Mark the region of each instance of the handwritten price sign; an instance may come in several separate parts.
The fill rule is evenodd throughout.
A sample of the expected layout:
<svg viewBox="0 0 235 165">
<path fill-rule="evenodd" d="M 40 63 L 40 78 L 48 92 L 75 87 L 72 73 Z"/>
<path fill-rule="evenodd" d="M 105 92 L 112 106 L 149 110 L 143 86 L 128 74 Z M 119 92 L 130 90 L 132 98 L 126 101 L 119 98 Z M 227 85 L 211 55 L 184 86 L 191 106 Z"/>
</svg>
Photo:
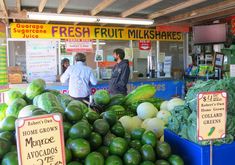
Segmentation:
<svg viewBox="0 0 235 165">
<path fill-rule="evenodd" d="M 35 165 L 66 165 L 65 159 L 64 142 L 63 133 L 62 118 L 60 114 L 51 114 L 49 115 L 45 115 L 33 117 L 21 118 L 16 121 L 17 146 L 18 154 L 19 165 L 26 165 L 30 164 Z"/>
<path fill-rule="evenodd" d="M 225 136 L 226 131 L 227 101 L 227 93 L 223 91 L 218 91 L 214 92 L 205 92 L 199 93 L 198 98 L 198 113 L 197 120 L 198 136 L 198 140 L 204 140 L 217 139 L 224 138 Z"/>
</svg>

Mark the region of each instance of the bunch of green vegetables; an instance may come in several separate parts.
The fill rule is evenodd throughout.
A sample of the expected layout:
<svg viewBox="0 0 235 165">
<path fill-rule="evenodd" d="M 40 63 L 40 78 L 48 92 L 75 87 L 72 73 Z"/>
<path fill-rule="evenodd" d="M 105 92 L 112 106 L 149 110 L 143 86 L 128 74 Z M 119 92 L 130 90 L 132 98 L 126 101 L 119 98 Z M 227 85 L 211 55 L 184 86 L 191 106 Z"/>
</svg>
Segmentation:
<svg viewBox="0 0 235 165">
<path fill-rule="evenodd" d="M 199 144 L 203 145 L 207 145 L 210 143 L 207 141 L 199 142 L 197 139 L 197 96 L 200 92 L 215 91 L 226 91 L 228 95 L 227 112 L 228 112 L 227 116 L 226 127 L 226 137 L 222 139 L 215 140 L 214 143 L 218 145 L 226 143 L 231 143 L 234 141 L 235 135 L 235 101 L 234 103 L 235 97 L 235 80 L 234 78 L 231 78 L 227 79 L 215 80 L 203 81 L 199 81 L 192 87 L 191 87 L 186 95 L 185 101 L 185 105 L 175 107 L 173 111 L 172 110 L 172 115 L 169 119 L 168 124 L 168 128 L 180 136 L 184 138 Z"/>
</svg>

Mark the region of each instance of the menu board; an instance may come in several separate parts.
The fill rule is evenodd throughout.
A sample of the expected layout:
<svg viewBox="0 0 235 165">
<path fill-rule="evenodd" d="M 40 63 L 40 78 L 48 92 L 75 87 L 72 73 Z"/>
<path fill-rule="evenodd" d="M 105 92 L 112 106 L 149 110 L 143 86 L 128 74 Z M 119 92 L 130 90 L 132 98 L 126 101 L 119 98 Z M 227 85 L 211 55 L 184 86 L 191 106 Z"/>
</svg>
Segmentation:
<svg viewBox="0 0 235 165">
<path fill-rule="evenodd" d="M 93 45 L 91 40 L 87 40 L 73 39 L 69 39 L 71 40 L 66 40 L 65 45 L 66 43 L 66 52 L 93 52 Z"/>
<path fill-rule="evenodd" d="M 27 80 L 30 82 L 35 79 L 39 78 L 43 79 L 47 82 L 52 82 L 56 81 L 57 69 L 57 57 L 58 41 L 56 40 L 28 40 L 30 41 L 26 41 L 26 66 Z"/>
</svg>

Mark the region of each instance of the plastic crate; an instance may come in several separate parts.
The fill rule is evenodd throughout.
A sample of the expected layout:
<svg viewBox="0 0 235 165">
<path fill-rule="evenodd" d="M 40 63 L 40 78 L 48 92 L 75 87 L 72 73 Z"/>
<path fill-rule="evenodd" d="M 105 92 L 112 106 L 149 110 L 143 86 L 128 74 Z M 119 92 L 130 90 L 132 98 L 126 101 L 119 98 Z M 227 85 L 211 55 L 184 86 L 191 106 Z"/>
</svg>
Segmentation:
<svg viewBox="0 0 235 165">
<path fill-rule="evenodd" d="M 210 155 L 209 150 L 210 152 L 210 147 L 208 146 L 201 146 L 197 144 L 187 140 L 180 137 L 176 134 L 169 130 L 165 129 L 164 132 L 164 137 L 165 141 L 171 145 L 172 151 L 174 153 L 180 155 L 183 159 L 185 163 L 185 165 L 209 165 L 210 163 Z M 235 155 L 234 157 L 235 149 L 235 142 L 234 142 L 230 144 L 224 144 L 220 146 L 213 146 L 213 165 L 235 165 Z"/>
</svg>

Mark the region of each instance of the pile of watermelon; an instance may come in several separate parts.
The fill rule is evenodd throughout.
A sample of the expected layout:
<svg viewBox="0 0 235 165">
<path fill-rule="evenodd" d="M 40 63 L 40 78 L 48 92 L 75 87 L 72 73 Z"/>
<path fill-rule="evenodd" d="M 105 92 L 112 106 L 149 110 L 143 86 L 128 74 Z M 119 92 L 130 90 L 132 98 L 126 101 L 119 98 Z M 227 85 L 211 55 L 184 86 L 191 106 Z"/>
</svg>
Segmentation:
<svg viewBox="0 0 235 165">
<path fill-rule="evenodd" d="M 147 102 L 152 104 L 158 109 L 159 109 L 161 104 L 164 100 L 157 98 L 154 97 L 156 90 L 155 86 L 150 84 L 145 84 L 138 87 L 131 92 L 126 96 L 122 95 L 123 94 L 118 94 L 110 96 L 108 92 L 105 90 L 98 90 L 94 95 L 94 101 L 92 105 L 91 106 L 99 112 L 106 111 L 115 111 L 115 112 L 118 117 L 119 118 L 126 115 L 131 116 L 135 116 L 137 113 L 137 107 L 142 103 Z"/>
<path fill-rule="evenodd" d="M 103 90 L 98 91 L 94 97 L 94 102 L 101 107 L 106 107 L 101 114 L 89 108 L 87 105 L 80 101 L 74 100 L 67 95 L 58 93 L 58 91 L 45 89 L 46 84 L 43 80 L 38 79 L 30 83 L 25 93 L 23 94 L 18 91 L 8 91 L 8 99 L 6 103 L 0 104 L 0 161 L 2 165 L 16 165 L 18 164 L 15 134 L 15 122 L 17 118 L 48 114 L 51 113 L 59 113 L 63 116 L 64 136 L 65 143 L 66 163 L 69 165 L 79 165 L 83 164 L 88 165 L 120 165 L 118 164 L 137 165 L 139 164 L 144 165 L 184 165 L 183 160 L 177 155 L 171 154 L 171 148 L 168 143 L 158 141 L 154 133 L 143 128 L 135 128 L 130 132 L 126 131 L 122 124 L 118 120 L 121 111 L 126 111 L 125 105 L 138 101 L 145 98 L 139 96 L 140 92 L 132 94 L 126 97 L 119 95 L 110 97 L 108 93 Z M 120 111 L 121 106 L 124 110 Z"/>
</svg>

